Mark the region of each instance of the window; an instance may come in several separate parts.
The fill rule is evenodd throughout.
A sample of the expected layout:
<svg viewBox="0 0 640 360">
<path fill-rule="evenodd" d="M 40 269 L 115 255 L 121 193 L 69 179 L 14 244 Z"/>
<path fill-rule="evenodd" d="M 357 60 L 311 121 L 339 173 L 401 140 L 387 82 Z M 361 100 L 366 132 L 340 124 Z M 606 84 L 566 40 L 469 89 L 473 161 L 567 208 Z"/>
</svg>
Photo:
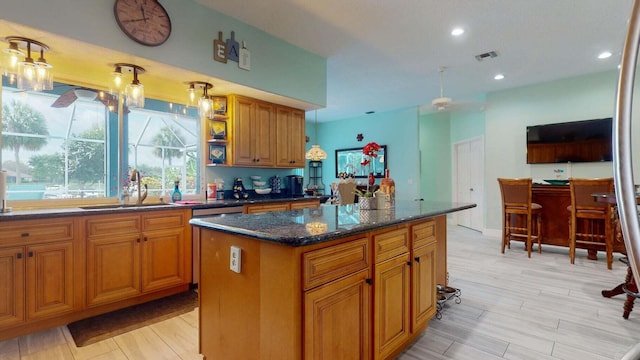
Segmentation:
<svg viewBox="0 0 640 360">
<path fill-rule="evenodd" d="M 120 130 L 116 105 L 105 101 L 111 97 L 92 90 L 77 91 L 79 87 L 56 83 L 53 92 L 24 92 L 8 86 L 2 87 L 2 169 L 8 172 L 8 200 L 21 200 L 115 197 L 119 195 L 124 185 L 128 184 L 128 175 L 119 169 L 137 169 L 143 174 L 143 182 L 148 184 L 150 197 L 171 193 L 175 179 L 179 180 L 184 194 L 196 194 L 199 188 L 200 155 L 199 132 L 200 123 L 195 110 L 161 101 L 148 100 L 145 109 L 130 109 L 123 117 L 124 130 Z M 119 146 L 121 137 L 128 146 Z"/>
</svg>

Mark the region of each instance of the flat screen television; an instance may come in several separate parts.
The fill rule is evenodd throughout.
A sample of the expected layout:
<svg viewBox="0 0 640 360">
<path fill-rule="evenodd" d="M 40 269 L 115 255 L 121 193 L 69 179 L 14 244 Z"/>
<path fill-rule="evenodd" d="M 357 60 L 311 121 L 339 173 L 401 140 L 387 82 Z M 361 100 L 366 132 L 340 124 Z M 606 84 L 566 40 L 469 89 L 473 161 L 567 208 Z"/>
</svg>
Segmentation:
<svg viewBox="0 0 640 360">
<path fill-rule="evenodd" d="M 591 162 L 612 161 L 612 118 L 597 119 L 540 125 L 527 126 L 527 164 L 546 163 Z"/>
</svg>

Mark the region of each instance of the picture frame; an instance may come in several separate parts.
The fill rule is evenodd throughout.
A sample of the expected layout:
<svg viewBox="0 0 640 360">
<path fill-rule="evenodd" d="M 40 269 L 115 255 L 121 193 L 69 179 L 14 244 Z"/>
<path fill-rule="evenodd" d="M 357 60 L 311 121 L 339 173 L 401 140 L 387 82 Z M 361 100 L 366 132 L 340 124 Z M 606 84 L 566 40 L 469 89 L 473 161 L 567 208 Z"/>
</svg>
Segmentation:
<svg viewBox="0 0 640 360">
<path fill-rule="evenodd" d="M 226 96 L 212 96 L 213 105 L 214 113 L 220 115 L 225 115 L 227 112 L 227 100 Z"/>
<path fill-rule="evenodd" d="M 226 140 L 227 132 L 227 126 L 226 122 L 227 121 L 214 119 L 209 121 L 209 127 L 210 135 L 212 139 L 222 140 Z"/>
<path fill-rule="evenodd" d="M 339 178 L 341 174 L 345 174 L 350 177 L 359 178 L 368 178 L 369 166 L 364 167 L 360 164 L 365 157 L 362 151 L 362 147 L 357 148 L 353 148 L 339 149 L 335 150 L 335 164 L 336 178 Z M 386 145 L 381 145 L 381 149 L 378 152 L 378 156 L 371 165 L 375 178 L 383 178 L 388 164 L 388 150 Z"/>
<path fill-rule="evenodd" d="M 209 147 L 209 158 L 212 164 L 225 164 L 226 162 L 226 146 L 222 145 L 210 144 Z"/>
</svg>

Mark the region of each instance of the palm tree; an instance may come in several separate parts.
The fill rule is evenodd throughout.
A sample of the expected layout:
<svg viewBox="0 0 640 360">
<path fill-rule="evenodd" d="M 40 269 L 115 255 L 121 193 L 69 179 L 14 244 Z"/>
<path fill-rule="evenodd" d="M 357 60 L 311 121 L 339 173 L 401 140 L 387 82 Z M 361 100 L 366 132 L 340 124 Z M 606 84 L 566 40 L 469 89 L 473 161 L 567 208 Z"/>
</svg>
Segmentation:
<svg viewBox="0 0 640 360">
<path fill-rule="evenodd" d="M 16 183 L 21 183 L 20 166 L 20 150 L 23 148 L 34 151 L 43 148 L 47 143 L 48 130 L 44 115 L 27 104 L 14 99 L 10 104 L 3 104 L 2 121 L 2 148 L 7 148 L 13 150 L 16 167 Z"/>
<path fill-rule="evenodd" d="M 163 157 L 168 158 L 169 166 L 172 164 L 172 158 L 178 158 L 182 156 L 183 151 L 175 148 L 185 148 L 184 139 L 178 129 L 169 126 L 165 126 L 159 130 L 159 132 L 154 135 L 151 142 L 156 146 L 153 151 L 154 155 L 164 160 Z"/>
</svg>

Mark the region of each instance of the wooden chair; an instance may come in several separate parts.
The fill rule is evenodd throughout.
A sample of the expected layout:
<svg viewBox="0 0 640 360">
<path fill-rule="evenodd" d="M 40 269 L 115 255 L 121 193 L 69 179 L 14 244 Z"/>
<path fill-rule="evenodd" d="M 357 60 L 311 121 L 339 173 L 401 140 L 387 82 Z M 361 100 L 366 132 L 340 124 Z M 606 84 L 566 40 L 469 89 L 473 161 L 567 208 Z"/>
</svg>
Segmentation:
<svg viewBox="0 0 640 360">
<path fill-rule="evenodd" d="M 532 202 L 532 178 L 512 179 L 498 178 L 502 197 L 502 217 L 503 223 L 502 246 L 502 253 L 505 253 L 505 247 L 510 248 L 510 243 L 512 239 L 521 239 L 525 241 L 525 245 L 527 249 L 529 258 L 531 257 L 532 245 L 532 241 L 536 239 L 538 246 L 538 252 L 541 253 L 542 228 L 541 224 L 542 220 L 542 206 Z"/>
<path fill-rule="evenodd" d="M 571 198 L 571 205 L 566 209 L 570 212 L 569 223 L 569 244 L 570 262 L 574 265 L 576 245 L 583 244 L 606 249 L 607 268 L 612 270 L 613 254 L 612 205 L 609 203 L 597 202 L 593 196 L 594 193 L 613 193 L 613 178 L 597 179 L 579 179 L 571 178 L 569 179 Z"/>
</svg>

